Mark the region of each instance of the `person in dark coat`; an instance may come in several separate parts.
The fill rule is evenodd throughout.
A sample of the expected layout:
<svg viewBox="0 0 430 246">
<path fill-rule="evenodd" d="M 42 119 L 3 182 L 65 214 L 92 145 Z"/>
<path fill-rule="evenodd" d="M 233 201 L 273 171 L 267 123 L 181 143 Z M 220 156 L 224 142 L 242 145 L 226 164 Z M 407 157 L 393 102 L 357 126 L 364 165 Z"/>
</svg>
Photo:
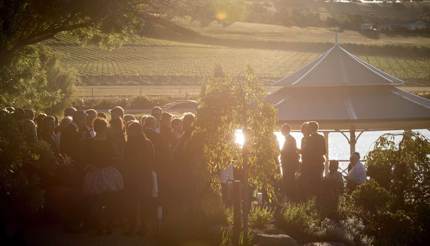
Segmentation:
<svg viewBox="0 0 430 246">
<path fill-rule="evenodd" d="M 138 232 L 142 227 L 142 220 L 148 225 L 152 220 L 151 215 L 155 214 L 154 205 L 152 195 L 152 172 L 154 169 L 154 148 L 151 141 L 144 135 L 142 126 L 137 122 L 131 122 L 127 128 L 128 138 L 125 148 L 124 176 L 125 180 L 125 191 L 127 199 L 127 203 L 129 208 L 129 223 L 131 232 Z"/>
<path fill-rule="evenodd" d="M 311 195 L 317 195 L 318 191 L 318 187 L 320 186 L 323 175 L 326 150 L 325 140 L 323 136 L 317 133 L 319 127 L 317 122 L 313 121 L 308 123 L 309 131 L 309 136 L 305 138 L 304 146 L 302 143 L 302 155 L 303 167 L 302 174 L 307 187 L 305 192 Z"/>
<path fill-rule="evenodd" d="M 281 131 L 285 138 L 284 144 L 281 150 L 281 162 L 283 173 L 283 178 L 285 190 L 286 195 L 290 198 L 294 196 L 294 192 L 296 189 L 296 184 L 295 180 L 296 178 L 296 174 L 299 168 L 299 155 L 295 138 L 289 134 L 291 130 L 289 124 L 284 124 L 281 129 Z"/>
</svg>

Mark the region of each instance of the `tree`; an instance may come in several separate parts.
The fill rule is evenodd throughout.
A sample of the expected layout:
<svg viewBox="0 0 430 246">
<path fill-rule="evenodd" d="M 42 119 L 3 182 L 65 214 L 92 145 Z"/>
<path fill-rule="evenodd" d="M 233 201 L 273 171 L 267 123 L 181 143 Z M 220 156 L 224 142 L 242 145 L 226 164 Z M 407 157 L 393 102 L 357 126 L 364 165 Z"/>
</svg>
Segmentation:
<svg viewBox="0 0 430 246">
<path fill-rule="evenodd" d="M 48 39 L 52 38 L 59 33 L 68 32 L 78 36 L 80 39 L 112 34 L 131 34 L 142 27 L 144 14 L 148 14 L 158 11 L 156 1 L 146 0 L 98 0 L 80 1 L 58 0 L 2 0 L 0 3 L 0 64 L 5 65 L 11 60 L 15 52 L 17 52 L 28 45 L 35 44 Z"/>
<path fill-rule="evenodd" d="M 121 42 L 142 29 L 145 22 L 151 14 L 158 13 L 167 1 L 139 0 L 95 0 L 81 1 L 59 0 L 1 0 L 0 5 L 0 86 L 2 93 L 0 97 L 0 105 L 8 104 L 23 107 L 33 107 L 40 110 L 59 111 L 67 102 L 70 97 L 73 82 L 77 80 L 76 73 L 62 67 L 57 58 L 47 48 L 42 46 L 44 40 L 55 38 L 59 34 L 66 35 L 80 42 L 94 41 L 100 43 L 111 44 Z"/>
<path fill-rule="evenodd" d="M 219 171 L 232 164 L 238 168 L 247 168 L 248 182 L 257 189 L 266 191 L 272 199 L 274 181 L 279 175 L 279 170 L 276 161 L 279 152 L 274 134 L 276 119 L 275 109 L 264 100 L 265 94 L 262 85 L 256 78 L 250 68 L 246 74 L 243 78 L 229 78 L 218 72 L 219 76 L 209 80 L 202 91 L 201 104 L 197 114 L 197 130 L 204 140 L 204 155 L 213 183 Z M 236 129 L 243 129 L 246 139 L 242 152 L 235 143 L 234 136 Z"/>
<path fill-rule="evenodd" d="M 371 180 L 358 187 L 352 194 L 353 209 L 355 209 L 355 215 L 363 222 L 364 228 L 363 232 L 374 239 L 373 245 L 423 245 L 429 240 L 430 198 L 430 140 L 419 134 L 411 131 L 405 131 L 399 143 L 393 135 L 385 135 L 378 139 L 373 150 L 367 155 L 368 174 Z"/>
</svg>

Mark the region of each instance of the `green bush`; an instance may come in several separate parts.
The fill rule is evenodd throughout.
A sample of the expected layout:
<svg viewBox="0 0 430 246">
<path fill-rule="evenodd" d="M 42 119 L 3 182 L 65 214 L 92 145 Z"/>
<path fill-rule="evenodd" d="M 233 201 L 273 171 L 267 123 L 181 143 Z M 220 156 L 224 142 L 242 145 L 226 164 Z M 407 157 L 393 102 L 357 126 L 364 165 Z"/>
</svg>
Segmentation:
<svg viewBox="0 0 430 246">
<path fill-rule="evenodd" d="M 306 202 L 300 203 L 288 203 L 282 213 L 278 226 L 286 233 L 290 235 L 294 238 L 300 241 L 304 241 L 310 237 L 308 236 L 315 233 L 317 229 L 317 226 L 321 221 L 316 210 L 314 201 L 312 200 Z"/>
<path fill-rule="evenodd" d="M 350 201 L 350 217 L 354 218 L 362 224 L 362 233 L 369 237 L 374 245 L 422 245 L 430 240 L 430 202 L 429 198 L 430 190 L 430 141 L 420 134 L 405 130 L 400 142 L 396 141 L 395 136 L 391 135 L 385 135 L 378 139 L 374 149 L 367 155 L 368 173 L 371 179 L 353 192 Z"/>
<path fill-rule="evenodd" d="M 251 227 L 259 229 L 263 229 L 265 226 L 273 221 L 274 212 L 269 208 L 265 207 L 260 207 L 256 206 L 251 209 L 251 210 L 249 214 L 249 222 Z"/>
<path fill-rule="evenodd" d="M 44 207 L 44 190 L 41 181 L 41 173 L 50 173 L 55 167 L 54 155 L 49 146 L 46 142 L 40 142 L 32 143 L 26 141 L 25 131 L 22 131 L 22 122 L 18 122 L 11 115 L 3 114 L 0 117 L 0 214 L 0 218 L 5 222 L 24 223 L 31 219 L 35 215 Z"/>
</svg>

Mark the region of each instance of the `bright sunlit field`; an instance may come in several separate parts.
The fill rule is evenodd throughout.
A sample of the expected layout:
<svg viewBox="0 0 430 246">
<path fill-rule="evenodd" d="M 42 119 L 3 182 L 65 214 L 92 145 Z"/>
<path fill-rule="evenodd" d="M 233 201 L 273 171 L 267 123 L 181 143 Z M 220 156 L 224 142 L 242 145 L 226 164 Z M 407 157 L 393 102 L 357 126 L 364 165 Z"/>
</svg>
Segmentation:
<svg viewBox="0 0 430 246">
<path fill-rule="evenodd" d="M 318 57 L 319 53 L 299 51 L 241 48 L 234 48 L 218 46 L 198 45 L 183 45 L 179 43 L 157 44 L 127 46 L 109 51 L 95 47 L 63 46 L 56 46 L 56 50 L 62 53 L 64 62 L 78 71 L 82 78 L 83 84 L 94 85 L 156 85 L 165 84 L 174 85 L 199 84 L 207 78 L 212 76 L 215 65 L 221 65 L 226 73 L 234 76 L 244 72 L 247 66 L 251 66 L 259 78 L 266 82 L 270 82 L 296 71 L 312 60 Z M 407 81 L 411 85 L 425 85 L 430 79 L 430 58 L 406 58 L 375 56 L 361 56 L 361 58 L 387 72 Z"/>
</svg>

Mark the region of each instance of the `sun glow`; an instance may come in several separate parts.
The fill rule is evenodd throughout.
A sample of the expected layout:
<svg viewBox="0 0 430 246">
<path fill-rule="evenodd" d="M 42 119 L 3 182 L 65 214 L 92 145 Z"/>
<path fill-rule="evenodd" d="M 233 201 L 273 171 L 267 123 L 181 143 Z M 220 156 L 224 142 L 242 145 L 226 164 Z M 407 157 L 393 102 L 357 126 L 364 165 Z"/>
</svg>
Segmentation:
<svg viewBox="0 0 430 246">
<path fill-rule="evenodd" d="M 235 136 L 235 142 L 240 148 L 244 148 L 243 147 L 245 143 L 245 137 L 244 133 L 242 129 L 236 129 L 234 134 Z"/>
<path fill-rule="evenodd" d="M 227 14 L 226 12 L 221 10 L 222 11 L 218 11 L 215 16 L 218 21 L 222 21 L 226 19 L 227 15 Z"/>
</svg>

